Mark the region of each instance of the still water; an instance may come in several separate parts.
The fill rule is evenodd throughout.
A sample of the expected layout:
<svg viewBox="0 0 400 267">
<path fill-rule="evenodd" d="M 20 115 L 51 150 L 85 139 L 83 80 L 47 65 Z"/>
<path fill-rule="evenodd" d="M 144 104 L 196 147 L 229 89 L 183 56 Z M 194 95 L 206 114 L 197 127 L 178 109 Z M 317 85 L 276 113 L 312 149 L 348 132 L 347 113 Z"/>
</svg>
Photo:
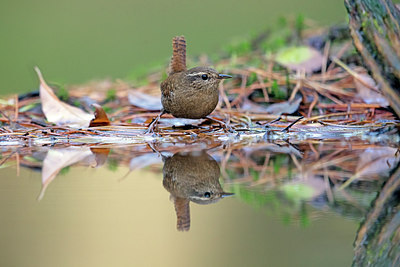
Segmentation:
<svg viewBox="0 0 400 267">
<path fill-rule="evenodd" d="M 197 143 L 184 145 L 170 144 L 142 144 L 120 147 L 52 147 L 30 148 L 3 147 L 0 174 L 0 208 L 1 212 L 0 229 L 1 243 L 0 266 L 271 266 L 362 266 L 368 261 L 379 267 L 399 263 L 399 230 L 400 225 L 398 192 L 400 177 L 398 167 L 400 157 L 396 148 L 389 144 L 373 144 L 358 140 L 332 140 L 324 143 L 316 141 L 238 144 Z M 350 184 L 345 183 L 351 176 L 354 181 Z"/>
</svg>

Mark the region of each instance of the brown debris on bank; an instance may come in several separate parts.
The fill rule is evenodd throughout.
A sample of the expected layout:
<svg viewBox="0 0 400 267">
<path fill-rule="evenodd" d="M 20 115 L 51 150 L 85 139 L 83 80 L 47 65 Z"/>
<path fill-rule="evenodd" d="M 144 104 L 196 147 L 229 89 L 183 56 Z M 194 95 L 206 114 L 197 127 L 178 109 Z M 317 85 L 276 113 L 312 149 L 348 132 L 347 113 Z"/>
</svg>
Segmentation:
<svg viewBox="0 0 400 267">
<path fill-rule="evenodd" d="M 32 93 L 3 99 L 0 103 L 1 116 L 0 145 L 23 146 L 58 144 L 80 145 L 85 144 L 138 143 L 153 139 L 175 142 L 218 138 L 222 140 L 240 140 L 246 137 L 268 139 L 319 139 L 384 134 L 395 136 L 399 123 L 382 94 L 379 87 L 360 63 L 360 59 L 352 52 L 354 48 L 349 40 L 342 41 L 340 46 L 334 44 L 334 40 L 327 38 L 332 29 L 318 30 L 309 30 L 302 33 L 301 45 L 295 44 L 286 45 L 291 49 L 281 50 L 271 54 L 265 54 L 254 43 L 251 51 L 227 54 L 212 64 L 215 68 L 231 74 L 234 78 L 220 85 L 220 102 L 211 116 L 224 121 L 236 129 L 236 133 L 226 133 L 216 124 L 203 120 L 191 120 L 177 119 L 167 115 L 162 119 L 156 135 L 144 135 L 145 129 L 161 108 L 159 85 L 164 74 L 162 70 L 152 73 L 145 77 L 146 83 L 141 86 L 121 80 L 112 81 L 107 80 L 68 87 L 68 96 L 61 100 L 51 93 L 47 100 Z M 68 123 L 68 114 L 54 114 L 57 112 L 76 113 L 74 105 L 78 105 L 89 124 L 93 107 L 101 117 L 92 121 L 91 127 Z M 320 67 L 315 71 L 316 62 L 312 63 L 313 69 L 302 68 L 304 62 L 293 62 L 291 53 L 299 50 L 302 55 L 309 53 L 307 49 L 313 50 L 305 62 L 316 60 Z M 41 82 L 41 90 L 52 90 L 38 72 Z M 44 107 L 54 106 L 50 114 L 63 119 L 50 119 Z M 320 42 L 319 50 L 311 46 L 316 39 Z M 298 121 L 287 131 L 281 131 L 296 120 Z M 200 64 L 211 60 L 206 57 L 200 57 Z M 259 42 L 267 36 L 261 34 L 259 38 L 254 38 Z M 321 54 L 315 58 L 316 51 Z"/>
</svg>

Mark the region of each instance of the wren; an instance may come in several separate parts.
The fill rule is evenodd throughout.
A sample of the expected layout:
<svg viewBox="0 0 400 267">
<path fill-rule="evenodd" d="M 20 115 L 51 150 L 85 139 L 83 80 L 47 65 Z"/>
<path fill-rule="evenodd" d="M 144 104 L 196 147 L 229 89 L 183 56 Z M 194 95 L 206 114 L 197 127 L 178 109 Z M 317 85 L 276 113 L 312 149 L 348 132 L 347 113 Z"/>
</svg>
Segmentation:
<svg viewBox="0 0 400 267">
<path fill-rule="evenodd" d="M 171 59 L 169 76 L 161 84 L 161 100 L 163 108 L 158 116 L 152 121 L 147 130 L 148 133 L 153 132 L 154 128 L 163 114 L 168 113 L 178 118 L 197 119 L 205 118 L 217 122 L 226 129 L 233 131 L 224 123 L 207 116 L 214 110 L 218 103 L 219 97 L 218 88 L 219 84 L 222 79 L 231 78 L 231 75 L 221 74 L 209 67 L 197 67 L 187 70 L 186 65 L 186 42 L 184 36 L 178 36 L 173 38 L 172 42 L 173 48 L 173 54 Z"/>
<path fill-rule="evenodd" d="M 218 163 L 209 155 L 204 151 L 193 151 L 191 152 L 179 152 L 170 157 L 163 157 L 164 162 L 163 173 L 163 184 L 166 190 L 171 193 L 171 198 L 174 203 L 177 219 L 177 229 L 180 231 L 188 231 L 190 228 L 190 201 L 200 204 L 209 204 L 214 203 L 224 197 L 234 195 L 231 193 L 224 192 L 219 182 L 220 170 Z"/>
</svg>

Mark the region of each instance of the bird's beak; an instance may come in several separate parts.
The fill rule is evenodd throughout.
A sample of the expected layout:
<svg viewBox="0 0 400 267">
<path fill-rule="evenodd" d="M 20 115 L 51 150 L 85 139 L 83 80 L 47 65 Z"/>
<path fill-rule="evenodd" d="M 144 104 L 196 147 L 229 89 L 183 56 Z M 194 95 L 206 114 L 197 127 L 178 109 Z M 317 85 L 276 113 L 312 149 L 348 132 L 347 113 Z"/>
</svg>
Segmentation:
<svg viewBox="0 0 400 267">
<path fill-rule="evenodd" d="M 234 193 L 231 193 L 223 192 L 221 195 L 222 198 L 228 197 L 234 195 Z"/>
<path fill-rule="evenodd" d="M 232 78 L 232 76 L 224 74 L 218 74 L 218 79 L 223 79 Z"/>
</svg>

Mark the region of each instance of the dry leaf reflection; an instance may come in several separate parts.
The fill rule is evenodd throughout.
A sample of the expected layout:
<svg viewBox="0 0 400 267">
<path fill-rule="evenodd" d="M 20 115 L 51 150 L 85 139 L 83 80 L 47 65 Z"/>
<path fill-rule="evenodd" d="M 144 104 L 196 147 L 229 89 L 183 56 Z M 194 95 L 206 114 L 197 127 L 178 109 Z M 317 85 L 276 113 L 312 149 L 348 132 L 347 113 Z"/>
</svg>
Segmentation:
<svg viewBox="0 0 400 267">
<path fill-rule="evenodd" d="M 42 174 L 42 188 L 38 198 L 40 200 L 42 199 L 48 186 L 56 177 L 61 170 L 66 167 L 82 161 L 89 158 L 93 156 L 93 154 L 89 148 L 85 147 L 69 147 L 65 148 L 55 148 L 49 149 L 46 156 L 43 161 Z M 96 164 L 93 159 L 89 159 L 89 165 L 95 166 Z"/>
</svg>

